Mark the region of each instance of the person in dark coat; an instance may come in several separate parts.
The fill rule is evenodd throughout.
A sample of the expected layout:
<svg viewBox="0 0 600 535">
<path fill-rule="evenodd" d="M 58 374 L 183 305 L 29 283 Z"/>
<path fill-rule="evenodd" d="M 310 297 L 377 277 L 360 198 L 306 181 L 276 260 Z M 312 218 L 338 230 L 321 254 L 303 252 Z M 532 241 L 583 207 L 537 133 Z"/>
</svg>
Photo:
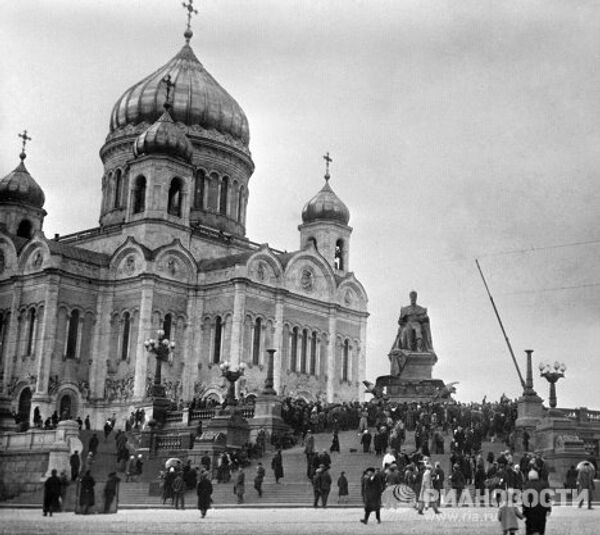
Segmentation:
<svg viewBox="0 0 600 535">
<path fill-rule="evenodd" d="M 172 486 L 176 476 L 175 468 L 171 466 L 165 476 L 163 484 L 163 493 L 162 495 L 163 503 L 164 505 L 169 498 L 173 504 L 174 495 L 173 492 L 173 488 Z"/>
<path fill-rule="evenodd" d="M 257 491 L 259 497 L 262 497 L 262 486 L 265 475 L 265 470 L 261 462 L 258 462 L 256 473 L 254 480 L 254 487 Z"/>
<path fill-rule="evenodd" d="M 185 493 L 185 484 L 182 472 L 178 471 L 176 476 L 173 481 L 172 486 L 174 497 L 175 510 L 179 508 L 179 503 L 181 503 L 181 510 L 185 509 L 185 499 L 184 501 Z"/>
<path fill-rule="evenodd" d="M 319 492 L 323 508 L 326 508 L 327 506 L 328 497 L 330 493 L 332 483 L 332 479 L 327 466 L 321 464 L 320 469 L 321 470 L 318 484 L 319 482 Z"/>
<path fill-rule="evenodd" d="M 83 514 L 88 514 L 89 508 L 95 506 L 95 495 L 94 491 L 95 481 L 91 475 L 89 470 L 87 470 L 84 475 L 81 479 L 80 486 L 80 493 L 79 504 L 83 509 Z"/>
<path fill-rule="evenodd" d="M 362 480 L 361 489 L 364 506 L 365 514 L 364 518 L 359 521 L 367 525 L 371 512 L 374 512 L 378 523 L 381 522 L 380 516 L 381 500 L 381 495 L 383 491 L 381 480 L 375 473 L 375 468 L 369 467 L 365 472 Z"/>
<path fill-rule="evenodd" d="M 96 434 L 94 433 L 90 439 L 89 442 L 88 449 L 90 453 L 94 456 L 96 455 L 99 443 L 99 440 Z"/>
<path fill-rule="evenodd" d="M 91 424 L 90 420 L 89 415 L 87 415 L 84 421 L 85 430 L 90 430 L 91 428 Z"/>
<path fill-rule="evenodd" d="M 345 471 L 342 471 L 338 479 L 337 484 L 339 493 L 337 494 L 339 495 L 338 499 L 338 503 L 347 503 L 349 493 L 348 488 L 348 481 L 345 475 Z"/>
<path fill-rule="evenodd" d="M 71 476 L 71 480 L 74 481 L 76 480 L 80 469 L 81 463 L 79 454 L 77 450 L 75 450 L 73 454 L 70 457 Z"/>
<path fill-rule="evenodd" d="M 115 497 L 117 493 L 117 488 L 120 481 L 115 472 L 111 472 L 108 476 L 108 480 L 106 482 L 103 493 L 104 495 L 104 513 L 106 514 L 110 512 L 110 508 Z"/>
<path fill-rule="evenodd" d="M 363 447 L 363 451 L 364 453 L 368 453 L 370 452 L 370 448 L 372 437 L 372 436 L 368 430 L 369 429 L 365 429 L 361 437 L 361 443 Z"/>
<path fill-rule="evenodd" d="M 52 516 L 54 511 L 58 511 L 60 507 L 59 500 L 61 493 L 61 483 L 60 479 L 57 475 L 57 470 L 53 469 L 49 478 L 45 481 L 44 486 L 43 515 L 46 516 Z"/>
<path fill-rule="evenodd" d="M 455 491 L 456 501 L 457 504 L 460 504 L 460 502 L 466 483 L 464 475 L 458 463 L 455 463 L 450 477 L 452 489 Z"/>
<path fill-rule="evenodd" d="M 198 508 L 201 512 L 202 518 L 204 518 L 208 509 L 210 508 L 212 500 L 211 496 L 213 491 L 212 483 L 211 482 L 206 471 L 203 470 L 200 474 L 200 479 L 198 483 L 197 489 L 198 503 Z"/>
<path fill-rule="evenodd" d="M 578 472 L 574 465 L 571 465 L 569 469 L 566 474 L 565 481 L 564 485 L 566 489 L 570 489 L 572 490 L 577 488 L 577 482 Z"/>
<path fill-rule="evenodd" d="M 547 517 L 551 512 L 551 506 L 549 502 L 549 498 L 544 499 L 543 491 L 549 488 L 547 483 L 539 478 L 538 474 L 535 470 L 531 470 L 528 474 L 528 481 L 525 483 L 522 496 L 523 514 L 525 518 L 526 528 L 526 534 L 531 535 L 535 534 L 544 535 L 546 525 Z"/>
<path fill-rule="evenodd" d="M 336 452 L 339 453 L 340 451 L 340 446 L 338 432 L 339 431 L 335 430 L 333 432 L 332 442 L 330 448 L 330 453 Z"/>
<path fill-rule="evenodd" d="M 282 453 L 280 449 L 278 449 L 271 462 L 271 467 L 273 470 L 276 483 L 279 483 L 279 479 L 283 479 L 284 475 L 282 459 Z"/>
<path fill-rule="evenodd" d="M 237 497 L 237 503 L 242 504 L 244 500 L 245 486 L 245 473 L 240 465 L 238 469 L 235 480 L 233 489 L 234 493 Z"/>
</svg>

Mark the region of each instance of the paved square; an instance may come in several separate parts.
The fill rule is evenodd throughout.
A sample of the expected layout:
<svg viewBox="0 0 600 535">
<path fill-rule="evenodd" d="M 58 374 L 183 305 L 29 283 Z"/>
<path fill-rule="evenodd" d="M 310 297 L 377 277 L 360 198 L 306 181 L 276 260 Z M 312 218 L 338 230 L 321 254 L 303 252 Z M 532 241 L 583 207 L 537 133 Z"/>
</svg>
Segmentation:
<svg viewBox="0 0 600 535">
<path fill-rule="evenodd" d="M 0 533 L 4 535 L 43 534 L 77 535 L 86 534 L 195 534 L 199 533 L 245 535 L 256 533 L 263 535 L 294 534 L 360 534 L 369 533 L 438 535 L 442 533 L 447 534 L 499 535 L 500 530 L 496 509 L 444 509 L 443 514 L 436 517 L 429 511 L 424 517 L 418 517 L 413 509 L 382 510 L 382 524 L 371 521 L 366 527 L 359 522 L 363 510 L 353 508 L 345 509 L 247 509 L 225 508 L 210 510 L 206 518 L 201 520 L 199 512 L 193 508 L 184 511 L 168 510 L 122 510 L 115 515 L 97 515 L 83 516 L 70 513 L 60 513 L 51 517 L 43 517 L 40 510 L 10 509 L 0 510 Z M 597 535 L 600 519 L 600 509 L 591 511 L 564 507 L 555 509 L 550 517 L 546 531 L 547 535 Z M 520 533 L 524 533 L 524 527 L 522 523 Z"/>
</svg>

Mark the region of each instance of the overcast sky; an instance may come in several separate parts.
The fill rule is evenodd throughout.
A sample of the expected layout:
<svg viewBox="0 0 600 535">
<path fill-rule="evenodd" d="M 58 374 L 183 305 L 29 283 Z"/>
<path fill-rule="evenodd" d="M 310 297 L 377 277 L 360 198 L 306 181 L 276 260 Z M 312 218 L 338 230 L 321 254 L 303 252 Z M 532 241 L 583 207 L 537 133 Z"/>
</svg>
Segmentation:
<svg viewBox="0 0 600 535">
<path fill-rule="evenodd" d="M 464 0 L 319 1 L 207 0 L 199 2 L 191 45 L 206 68 L 240 104 L 249 118 L 255 172 L 251 180 L 247 228 L 248 238 L 290 251 L 298 247 L 301 206 L 322 187 L 325 151 L 333 156 L 331 185 L 351 211 L 350 266 L 369 294 L 368 379 L 389 372 L 387 354 L 395 337 L 399 307 L 407 304 L 410 289 L 419 291 L 419 303 L 429 308 L 434 346 L 439 358 L 434 377 L 460 382 L 457 398 L 464 401 L 520 395 L 522 389 L 473 259 L 479 258 L 518 359 L 524 365 L 524 349 L 534 348 L 534 361 L 565 361 L 568 375 L 558 385 L 559 405 L 599 407 L 600 233 L 600 2 Z M 0 176 L 16 167 L 20 148 L 17 133 L 27 128 L 32 138 L 26 164 L 46 194 L 45 234 L 49 237 L 94 227 L 98 224 L 102 168 L 98 152 L 106 136 L 112 105 L 128 87 L 168 61 L 184 45 L 185 13 L 179 0 L 18 1 L 0 5 L 0 64 Z M 544 399 L 549 391 L 545 380 L 535 377 L 535 387 Z"/>
</svg>

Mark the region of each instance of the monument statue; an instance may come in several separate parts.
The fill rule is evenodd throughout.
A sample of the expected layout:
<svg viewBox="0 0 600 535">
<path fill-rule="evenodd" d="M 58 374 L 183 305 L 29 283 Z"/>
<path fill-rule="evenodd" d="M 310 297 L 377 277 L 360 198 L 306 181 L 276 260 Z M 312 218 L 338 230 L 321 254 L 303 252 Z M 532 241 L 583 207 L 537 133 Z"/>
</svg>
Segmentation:
<svg viewBox="0 0 600 535">
<path fill-rule="evenodd" d="M 411 291 L 409 295 L 411 305 L 401 308 L 400 315 L 398 322 L 399 326 L 397 336 L 392 349 L 400 349 L 412 352 L 432 352 L 433 348 L 429 320 L 426 307 L 422 307 L 417 304 L 417 291 Z"/>
</svg>

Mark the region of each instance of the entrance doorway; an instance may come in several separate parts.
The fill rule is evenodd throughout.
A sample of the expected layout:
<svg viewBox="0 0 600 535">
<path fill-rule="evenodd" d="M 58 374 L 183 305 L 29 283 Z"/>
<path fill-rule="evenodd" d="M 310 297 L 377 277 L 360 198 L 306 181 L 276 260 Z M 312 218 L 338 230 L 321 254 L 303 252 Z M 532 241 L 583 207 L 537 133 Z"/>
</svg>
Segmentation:
<svg viewBox="0 0 600 535">
<path fill-rule="evenodd" d="M 61 420 L 70 419 L 72 418 L 72 400 L 70 394 L 65 394 L 60 398 L 59 409 L 59 417 Z"/>
<path fill-rule="evenodd" d="M 19 397 L 18 406 L 18 413 L 19 421 L 29 422 L 31 409 L 32 393 L 31 389 L 28 387 L 23 389 Z"/>
</svg>

